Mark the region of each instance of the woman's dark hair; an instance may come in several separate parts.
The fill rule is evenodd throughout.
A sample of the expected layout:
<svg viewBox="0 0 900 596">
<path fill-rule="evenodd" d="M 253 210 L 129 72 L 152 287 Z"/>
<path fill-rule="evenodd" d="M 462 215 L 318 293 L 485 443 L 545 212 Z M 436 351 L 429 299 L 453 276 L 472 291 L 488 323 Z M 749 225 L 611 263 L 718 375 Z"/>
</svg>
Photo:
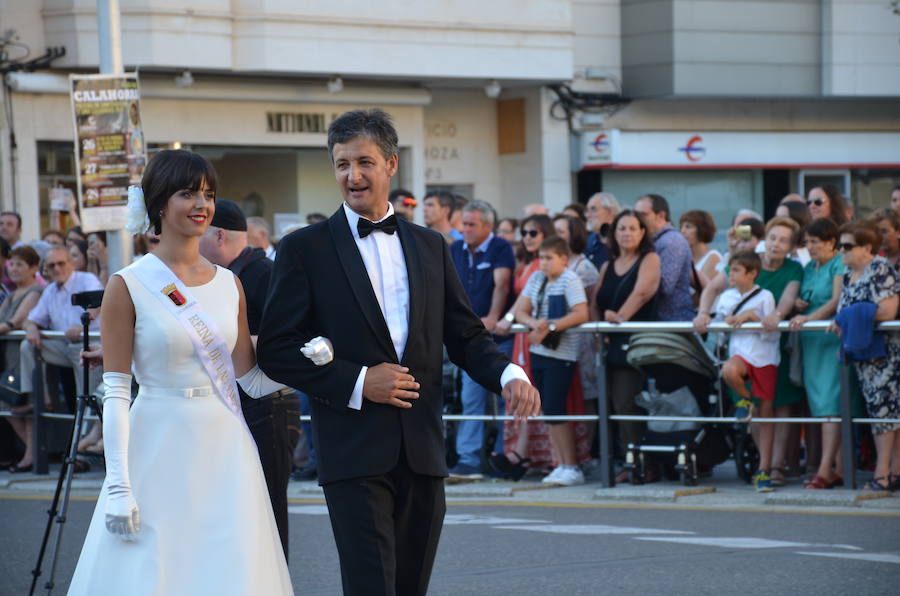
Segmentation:
<svg viewBox="0 0 900 596">
<path fill-rule="evenodd" d="M 779 207 L 785 207 L 788 211 L 788 217 L 794 220 L 799 225 L 801 229 L 806 228 L 813 219 L 808 206 L 804 202 L 796 201 L 789 201 L 780 204 Z"/>
<path fill-rule="evenodd" d="M 186 150 L 162 150 L 151 159 L 144 172 L 141 185 L 151 227 L 157 235 L 161 233 L 161 212 L 165 207 L 170 197 L 178 191 L 185 190 L 198 191 L 205 180 L 208 187 L 215 193 L 217 189 L 217 175 L 211 163 L 200 155 Z"/>
<path fill-rule="evenodd" d="M 679 226 L 683 226 L 686 223 L 690 223 L 696 228 L 697 241 L 706 244 L 712 242 L 715 236 L 716 230 L 716 226 L 712 216 L 708 212 L 701 210 L 691 210 L 682 214 L 679 220 Z"/>
<path fill-rule="evenodd" d="M 758 240 L 764 240 L 766 233 L 765 223 L 754 217 L 748 216 L 738 221 L 736 226 L 750 226 L 751 235 Z"/>
<path fill-rule="evenodd" d="M 501 219 L 496 223 L 498 228 L 501 223 L 506 222 L 510 224 L 514 233 L 519 229 L 519 222 L 516 218 L 506 217 Z"/>
<path fill-rule="evenodd" d="M 859 246 L 867 246 L 872 255 L 877 255 L 882 243 L 882 240 L 880 232 L 876 225 L 870 221 L 849 222 L 840 227 L 839 235 L 852 235 L 854 239 L 854 243 Z"/>
<path fill-rule="evenodd" d="M 571 203 L 562 209 L 563 215 L 566 210 L 570 210 L 576 212 L 577 216 L 583 223 L 586 222 L 586 209 L 584 204 L 578 203 Z"/>
<path fill-rule="evenodd" d="M 4 239 L 0 236 L 0 258 L 4 259 L 8 259 L 11 255 L 9 243 Z"/>
<path fill-rule="evenodd" d="M 82 240 L 86 240 L 87 237 L 80 226 L 73 226 L 67 230 L 65 237 L 68 242 L 68 236 L 73 233 L 79 236 Z"/>
<path fill-rule="evenodd" d="M 390 115 L 378 108 L 366 110 L 360 109 L 346 112 L 333 121 L 328 128 L 327 137 L 327 146 L 329 155 L 333 162 L 333 149 L 335 144 L 343 144 L 358 136 L 364 136 L 375 142 L 385 159 L 389 159 L 393 155 L 399 152 L 399 140 Z"/>
<path fill-rule="evenodd" d="M 829 218 L 818 218 L 807 225 L 804 231 L 805 235 L 817 238 L 823 242 L 832 242 L 836 247 L 839 237 L 839 227 Z"/>
<path fill-rule="evenodd" d="M 559 214 L 552 219 L 554 223 L 559 220 L 565 220 L 567 224 L 569 235 L 569 248 L 572 255 L 579 255 L 583 253 L 587 245 L 588 233 L 584 222 L 580 219 L 570 216 Z"/>
<path fill-rule="evenodd" d="M 84 259 L 85 266 L 87 266 L 88 259 L 87 255 L 88 245 L 85 241 L 78 240 L 73 242 L 71 247 L 69 249 L 73 248 L 77 248 L 81 254 Z"/>
<path fill-rule="evenodd" d="M 615 232 L 620 220 L 625 217 L 632 217 L 638 220 L 640 229 L 644 232 L 643 237 L 638 247 L 638 251 L 642 256 L 655 250 L 654 244 L 650 233 L 640 213 L 632 209 L 624 209 L 614 218 L 611 224 L 608 240 L 610 252 L 617 259 L 621 254 L 621 250 L 615 237 Z"/>
<path fill-rule="evenodd" d="M 868 219 L 876 225 L 882 221 L 887 221 L 893 228 L 896 232 L 900 232 L 900 215 L 890 207 L 880 209 L 872 214 Z"/>
<path fill-rule="evenodd" d="M 88 236 L 92 235 L 96 236 L 104 245 L 104 246 L 108 246 L 107 237 L 107 232 L 105 231 L 95 231 L 97 232 L 93 232 Z"/>
<path fill-rule="evenodd" d="M 847 214 L 847 205 L 842 194 L 837 187 L 830 185 L 819 186 L 829 200 L 829 204 L 831 213 L 830 218 L 834 220 L 836 224 L 840 226 L 849 222 Z"/>
<path fill-rule="evenodd" d="M 549 216 L 541 214 L 535 214 L 525 218 L 520 225 L 520 230 L 524 231 L 525 227 L 530 223 L 539 229 L 545 239 L 556 234 L 552 222 Z M 537 250 L 534 254 L 528 252 L 525 248 L 524 243 L 520 243 L 520 247 L 519 260 L 528 265 L 532 260 L 538 256 Z"/>
<path fill-rule="evenodd" d="M 9 258 L 19 258 L 30 267 L 38 267 L 40 264 L 40 257 L 35 249 L 28 245 L 24 245 L 9 251 Z"/>
</svg>

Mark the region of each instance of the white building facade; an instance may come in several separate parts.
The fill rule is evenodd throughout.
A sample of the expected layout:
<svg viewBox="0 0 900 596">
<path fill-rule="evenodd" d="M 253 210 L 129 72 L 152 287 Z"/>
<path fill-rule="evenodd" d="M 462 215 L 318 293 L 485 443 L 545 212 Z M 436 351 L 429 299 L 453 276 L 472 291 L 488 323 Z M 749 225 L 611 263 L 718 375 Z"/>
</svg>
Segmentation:
<svg viewBox="0 0 900 596">
<path fill-rule="evenodd" d="M 125 70 L 140 72 L 144 132 L 149 149 L 184 146 L 210 157 L 220 175 L 220 193 L 273 223 L 276 214 L 332 213 L 340 202 L 325 149 L 325 129 L 336 114 L 358 107 L 382 106 L 395 117 L 401 141 L 401 167 L 395 183 L 421 196 L 430 188 L 448 188 L 467 197 L 490 201 L 501 215 L 520 216 L 524 205 L 541 202 L 556 210 L 600 190 L 612 191 L 626 204 L 648 191 L 669 197 L 675 215 L 689 208 L 708 208 L 723 226 L 737 206 L 769 211 L 780 196 L 822 181 L 839 183 L 862 211 L 886 204 L 889 188 L 900 180 L 900 19 L 884 0 L 518 0 L 432 2 L 401 0 L 376 5 L 356 0 L 321 2 L 286 0 L 119 0 Z M 0 20 L 35 57 L 47 46 L 64 46 L 65 56 L 34 72 L 11 72 L 5 77 L 0 128 L 0 205 L 23 213 L 26 238 L 35 238 L 48 226 L 49 188 L 74 185 L 73 130 L 67 74 L 98 71 L 96 0 L 0 0 Z"/>
</svg>

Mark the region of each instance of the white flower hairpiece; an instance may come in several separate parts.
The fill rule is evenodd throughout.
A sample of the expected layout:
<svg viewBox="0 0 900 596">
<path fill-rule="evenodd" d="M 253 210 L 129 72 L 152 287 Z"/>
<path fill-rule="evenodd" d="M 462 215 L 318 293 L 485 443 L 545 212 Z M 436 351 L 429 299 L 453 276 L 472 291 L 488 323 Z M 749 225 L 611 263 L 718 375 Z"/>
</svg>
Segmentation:
<svg viewBox="0 0 900 596">
<path fill-rule="evenodd" d="M 128 191 L 126 230 L 133 235 L 146 233 L 150 227 L 150 223 L 144 199 L 144 195 L 141 186 L 129 186 Z"/>
</svg>

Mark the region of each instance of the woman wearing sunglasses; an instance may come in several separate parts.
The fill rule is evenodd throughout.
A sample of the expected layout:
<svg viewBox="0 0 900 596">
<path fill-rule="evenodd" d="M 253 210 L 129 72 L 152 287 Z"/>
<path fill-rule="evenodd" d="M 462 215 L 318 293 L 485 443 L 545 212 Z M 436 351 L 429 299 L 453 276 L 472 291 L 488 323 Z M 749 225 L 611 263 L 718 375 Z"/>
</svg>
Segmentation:
<svg viewBox="0 0 900 596">
<path fill-rule="evenodd" d="M 542 469 L 552 465 L 552 455 L 550 448 L 548 424 L 541 422 L 511 422 L 504 425 L 504 440 L 505 454 L 493 454 L 489 462 L 495 471 L 504 476 L 517 480 L 523 476 L 529 468 Z M 528 215 L 522 222 L 520 228 L 522 241 L 517 250 L 517 267 L 513 282 L 513 290 L 518 298 L 506 315 L 495 325 L 494 334 L 503 335 L 508 333 L 515 319 L 515 313 L 519 306 L 519 298 L 529 279 L 540 268 L 539 249 L 544 240 L 555 234 L 553 222 L 549 216 L 541 214 Z M 512 361 L 519 365 L 530 375 L 530 352 L 527 334 L 517 333 L 514 339 Z"/>
<path fill-rule="evenodd" d="M 829 185 L 811 188 L 805 201 L 814 220 L 823 217 L 831 218 L 839 227 L 849 221 L 847 205 L 841 193 L 836 187 Z"/>
<path fill-rule="evenodd" d="M 874 313 L 867 315 L 877 322 L 894 320 L 897 315 L 900 290 L 900 278 L 894 268 L 882 257 L 876 256 L 881 244 L 881 238 L 877 227 L 867 221 L 841 227 L 839 245 L 847 270 L 844 274 L 838 314 L 832 329 L 844 338 L 851 334 L 851 324 L 857 320 L 848 317 L 854 308 L 875 306 Z M 900 333 L 874 334 L 872 343 L 866 353 L 851 353 L 849 357 L 857 374 L 869 418 L 895 419 L 900 418 L 900 394 L 897 390 L 900 385 Z M 865 485 L 865 490 L 895 490 L 900 488 L 900 423 L 875 423 L 872 427 L 877 454 L 876 468 L 873 479 Z M 883 340 L 883 350 L 872 350 Z"/>
<path fill-rule="evenodd" d="M 811 223 L 805 230 L 806 244 L 812 260 L 805 266 L 801 286 L 801 297 L 794 303 L 799 314 L 790 319 L 791 328 L 799 329 L 805 322 L 831 319 L 836 312 L 841 293 L 845 268 L 841 256 L 837 251 L 838 226 L 829 218 L 820 218 Z M 840 416 L 840 365 L 838 360 L 840 341 L 837 337 L 819 332 L 801 332 L 800 339 L 802 348 L 803 382 L 811 414 L 816 417 Z M 815 476 L 804 487 L 810 489 L 827 489 L 844 484 L 837 471 L 841 470 L 840 451 L 840 424 L 836 422 L 822 423 L 822 451 L 818 469 Z"/>
</svg>

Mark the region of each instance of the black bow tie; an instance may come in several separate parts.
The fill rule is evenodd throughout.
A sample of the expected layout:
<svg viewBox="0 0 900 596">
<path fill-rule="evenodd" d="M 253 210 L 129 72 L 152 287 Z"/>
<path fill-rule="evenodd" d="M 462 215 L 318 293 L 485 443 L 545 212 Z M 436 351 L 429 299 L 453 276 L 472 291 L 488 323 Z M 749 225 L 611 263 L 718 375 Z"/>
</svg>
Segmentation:
<svg viewBox="0 0 900 596">
<path fill-rule="evenodd" d="M 360 238 L 364 238 L 374 231 L 379 230 L 388 234 L 394 234 L 397 229 L 397 221 L 395 215 L 391 215 L 379 223 L 374 223 L 369 220 L 364 218 L 360 218 L 357 225 L 358 233 Z"/>
</svg>

